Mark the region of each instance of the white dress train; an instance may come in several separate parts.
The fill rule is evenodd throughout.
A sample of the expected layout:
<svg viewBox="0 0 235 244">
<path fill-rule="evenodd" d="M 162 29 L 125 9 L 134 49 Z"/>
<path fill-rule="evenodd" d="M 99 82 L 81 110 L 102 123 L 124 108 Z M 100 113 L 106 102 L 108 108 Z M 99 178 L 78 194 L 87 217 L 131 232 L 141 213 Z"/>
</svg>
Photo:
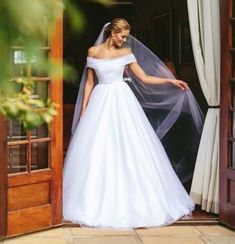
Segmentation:
<svg viewBox="0 0 235 244">
<path fill-rule="evenodd" d="M 90 96 L 88 105 L 72 137 L 65 161 L 63 180 L 63 213 L 64 219 L 87 226 L 107 228 L 123 228 L 150 227 L 171 224 L 185 215 L 191 213 L 194 208 L 194 203 L 185 190 L 175 173 L 160 141 L 151 126 L 141 106 L 130 88 L 123 80 L 123 74 L 125 65 L 136 61 L 133 53 L 125 56 L 108 59 L 87 58 L 87 66 L 94 69 L 99 82 L 94 88 Z"/>
</svg>

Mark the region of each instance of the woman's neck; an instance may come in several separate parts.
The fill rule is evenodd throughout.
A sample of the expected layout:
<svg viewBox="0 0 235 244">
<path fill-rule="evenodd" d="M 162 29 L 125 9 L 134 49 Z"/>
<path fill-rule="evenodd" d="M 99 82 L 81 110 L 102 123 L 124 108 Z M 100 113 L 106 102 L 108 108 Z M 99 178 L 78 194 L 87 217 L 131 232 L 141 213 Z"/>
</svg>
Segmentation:
<svg viewBox="0 0 235 244">
<path fill-rule="evenodd" d="M 106 47 L 108 51 L 109 51 L 113 50 L 118 49 L 114 44 L 111 37 L 109 37 L 109 39 L 108 37 L 104 43 L 105 49 Z"/>
</svg>

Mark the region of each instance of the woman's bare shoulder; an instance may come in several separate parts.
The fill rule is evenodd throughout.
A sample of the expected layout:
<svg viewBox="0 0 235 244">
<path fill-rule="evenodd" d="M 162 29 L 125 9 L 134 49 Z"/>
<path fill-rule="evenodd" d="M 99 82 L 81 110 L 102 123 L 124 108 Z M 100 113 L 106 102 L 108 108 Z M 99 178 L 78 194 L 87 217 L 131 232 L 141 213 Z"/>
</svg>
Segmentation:
<svg viewBox="0 0 235 244">
<path fill-rule="evenodd" d="M 120 51 L 122 55 L 125 55 L 132 54 L 131 48 L 123 47 L 125 48 L 120 48 Z"/>
<path fill-rule="evenodd" d="M 91 46 L 88 50 L 88 54 L 91 54 L 93 56 L 97 55 L 99 52 L 103 52 L 104 50 L 104 45 L 102 42 L 101 44 L 93 46 Z"/>
<path fill-rule="evenodd" d="M 99 50 L 99 46 L 93 46 L 89 48 L 88 51 L 88 55 L 89 57 L 93 57 L 96 56 L 96 55 Z"/>
<path fill-rule="evenodd" d="M 88 57 L 98 57 L 103 56 L 103 54 L 105 51 L 103 45 L 101 44 L 102 45 L 93 46 L 88 49 Z M 117 48 L 117 49 L 112 51 L 112 55 L 109 56 L 124 56 L 132 53 L 131 49 L 126 47 L 122 47 L 124 48 Z"/>
</svg>

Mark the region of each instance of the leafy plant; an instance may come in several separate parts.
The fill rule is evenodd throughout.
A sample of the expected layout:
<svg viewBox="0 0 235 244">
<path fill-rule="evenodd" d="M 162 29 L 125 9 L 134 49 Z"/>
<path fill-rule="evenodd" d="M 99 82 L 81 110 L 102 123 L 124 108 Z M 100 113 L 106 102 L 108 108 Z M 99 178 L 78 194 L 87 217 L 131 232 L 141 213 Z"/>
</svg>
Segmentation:
<svg viewBox="0 0 235 244">
<path fill-rule="evenodd" d="M 0 112 L 5 116 L 10 119 L 16 119 L 22 122 L 23 125 L 26 130 L 30 130 L 36 128 L 44 123 L 50 123 L 55 115 L 57 115 L 57 105 L 48 99 L 45 103 L 40 99 L 36 98 L 33 94 L 33 89 L 34 85 L 33 81 L 29 78 L 18 78 L 12 81 L 22 85 L 22 92 L 18 93 L 9 97 L 0 97 Z"/>
<path fill-rule="evenodd" d="M 1 0 L 0 3 L 0 96 L 0 111 L 7 119 L 15 119 L 21 121 L 26 130 L 30 130 L 38 127 L 43 123 L 50 123 L 56 114 L 57 105 L 48 99 L 44 102 L 41 97 L 36 97 L 33 93 L 34 82 L 31 76 L 34 68 L 53 77 L 61 73 L 61 67 L 48 62 L 48 58 L 40 53 L 39 47 L 48 40 L 48 36 L 57 19 L 60 18 L 65 7 L 74 31 L 82 31 L 84 24 L 84 17 L 80 9 L 76 8 L 72 0 Z M 65 65 L 65 74 L 69 76 L 74 75 L 73 68 Z M 14 64 L 17 63 L 21 68 L 19 72 L 15 72 L 15 68 Z M 96 0 L 102 3 L 106 3 L 110 0 Z M 20 90 L 15 88 L 20 86 Z M 25 66 L 25 69 L 20 66 Z"/>
</svg>

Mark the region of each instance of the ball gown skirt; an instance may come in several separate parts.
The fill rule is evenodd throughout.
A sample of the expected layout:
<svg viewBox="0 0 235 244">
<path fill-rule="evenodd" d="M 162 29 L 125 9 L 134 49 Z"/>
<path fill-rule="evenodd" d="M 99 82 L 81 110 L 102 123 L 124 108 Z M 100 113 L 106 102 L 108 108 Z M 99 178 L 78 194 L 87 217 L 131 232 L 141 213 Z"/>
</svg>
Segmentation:
<svg viewBox="0 0 235 244">
<path fill-rule="evenodd" d="M 123 57 L 110 60 L 91 59 L 90 67 L 94 68 L 99 79 L 99 84 L 95 86 L 90 96 L 88 105 L 71 139 L 65 162 L 63 184 L 63 211 L 64 219 L 87 226 L 107 228 L 122 228 L 127 229 L 139 227 L 151 227 L 171 224 L 183 216 L 191 213 L 194 208 L 194 203 L 185 190 L 175 173 L 160 141 L 151 126 L 142 108 L 129 86 L 119 77 L 119 73 L 123 74 L 124 65 L 136 61 L 131 54 Z M 117 71 L 113 76 L 106 79 L 105 74 L 110 74 L 111 67 Z"/>
</svg>

